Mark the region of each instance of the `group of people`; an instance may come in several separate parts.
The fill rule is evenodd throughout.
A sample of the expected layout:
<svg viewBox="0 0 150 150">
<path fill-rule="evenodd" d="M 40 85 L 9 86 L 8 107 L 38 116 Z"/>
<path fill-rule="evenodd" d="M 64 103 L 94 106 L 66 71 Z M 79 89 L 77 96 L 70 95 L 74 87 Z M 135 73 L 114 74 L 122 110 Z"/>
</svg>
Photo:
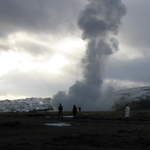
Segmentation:
<svg viewBox="0 0 150 150">
<path fill-rule="evenodd" d="M 77 113 L 80 112 L 81 112 L 81 107 L 76 107 L 78 106 L 74 105 L 73 104 L 72 111 L 73 118 L 76 118 L 77 117 Z M 61 104 L 59 104 L 58 109 L 58 119 L 63 119 L 63 105 Z M 124 118 L 128 119 L 130 116 L 130 109 L 129 105 L 126 105 L 125 107 L 124 114 Z"/>
<path fill-rule="evenodd" d="M 77 113 L 80 112 L 81 112 L 81 107 L 77 107 L 76 105 L 73 105 L 72 110 L 73 118 L 76 118 L 77 117 Z M 58 109 L 58 117 L 59 119 L 63 119 L 63 105 L 61 104 L 59 104 Z"/>
</svg>

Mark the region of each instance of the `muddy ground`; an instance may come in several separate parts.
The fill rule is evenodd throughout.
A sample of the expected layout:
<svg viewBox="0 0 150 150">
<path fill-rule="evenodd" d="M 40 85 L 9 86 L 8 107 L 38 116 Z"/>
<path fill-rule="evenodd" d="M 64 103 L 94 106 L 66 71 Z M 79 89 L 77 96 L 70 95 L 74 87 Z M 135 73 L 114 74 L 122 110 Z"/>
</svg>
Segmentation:
<svg viewBox="0 0 150 150">
<path fill-rule="evenodd" d="M 0 114 L 0 150 L 53 150 L 131 150 L 135 149 L 137 150 L 150 149 L 150 118 L 143 119 L 143 117 L 140 118 L 134 117 L 128 120 L 124 120 L 123 118 L 119 117 L 112 117 L 110 113 L 106 115 L 102 112 L 100 116 L 98 113 L 83 113 L 79 115 L 77 119 L 68 118 L 64 118 L 63 122 L 73 125 L 69 127 L 59 127 L 45 126 L 44 123 L 57 122 L 62 122 L 57 119 L 56 113 L 18 113 L 10 114 Z"/>
</svg>

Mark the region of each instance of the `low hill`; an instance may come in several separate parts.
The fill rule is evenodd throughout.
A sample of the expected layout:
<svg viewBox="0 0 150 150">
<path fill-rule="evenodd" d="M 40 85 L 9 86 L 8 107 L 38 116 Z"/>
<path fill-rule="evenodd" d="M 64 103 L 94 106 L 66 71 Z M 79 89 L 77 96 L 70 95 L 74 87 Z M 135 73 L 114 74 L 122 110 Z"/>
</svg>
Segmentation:
<svg viewBox="0 0 150 150">
<path fill-rule="evenodd" d="M 47 110 L 53 110 L 53 107 L 51 102 L 51 98 L 28 98 L 24 99 L 10 100 L 4 100 L 0 101 L 0 112 L 28 112 L 32 111 Z"/>
<path fill-rule="evenodd" d="M 134 109 L 142 110 L 145 109 L 143 110 L 148 109 L 150 109 L 150 86 L 146 86 L 148 87 L 140 87 L 127 89 L 118 91 L 114 94 L 113 98 L 115 102 L 114 106 L 112 107 L 118 110 L 119 109 L 123 109 L 127 104 Z"/>
</svg>

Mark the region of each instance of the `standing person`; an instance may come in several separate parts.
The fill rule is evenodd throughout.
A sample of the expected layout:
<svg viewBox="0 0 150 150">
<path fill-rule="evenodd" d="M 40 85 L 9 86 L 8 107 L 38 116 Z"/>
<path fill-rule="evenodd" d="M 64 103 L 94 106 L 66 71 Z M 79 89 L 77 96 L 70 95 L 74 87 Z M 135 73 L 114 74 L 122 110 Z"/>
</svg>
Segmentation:
<svg viewBox="0 0 150 150">
<path fill-rule="evenodd" d="M 76 105 L 73 105 L 72 114 L 73 112 L 73 117 L 76 118 L 77 113 L 77 109 Z"/>
<path fill-rule="evenodd" d="M 130 107 L 127 105 L 125 108 L 124 117 L 128 119 L 130 116 Z"/>
<path fill-rule="evenodd" d="M 63 108 L 62 104 L 59 104 L 58 109 L 58 119 L 63 119 Z"/>
<path fill-rule="evenodd" d="M 79 109 L 79 112 L 81 112 L 81 107 L 77 108 Z"/>
</svg>

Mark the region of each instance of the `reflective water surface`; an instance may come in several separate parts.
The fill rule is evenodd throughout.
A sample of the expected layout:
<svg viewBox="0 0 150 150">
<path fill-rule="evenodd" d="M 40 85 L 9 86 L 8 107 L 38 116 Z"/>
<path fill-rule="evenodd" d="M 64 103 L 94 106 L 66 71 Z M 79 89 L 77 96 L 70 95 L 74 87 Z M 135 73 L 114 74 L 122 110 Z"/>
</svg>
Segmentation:
<svg viewBox="0 0 150 150">
<path fill-rule="evenodd" d="M 67 126 L 65 127 L 71 126 L 71 124 L 62 122 L 57 122 L 55 123 L 46 123 L 43 125 L 49 126 L 53 126 L 62 127 Z"/>
</svg>

